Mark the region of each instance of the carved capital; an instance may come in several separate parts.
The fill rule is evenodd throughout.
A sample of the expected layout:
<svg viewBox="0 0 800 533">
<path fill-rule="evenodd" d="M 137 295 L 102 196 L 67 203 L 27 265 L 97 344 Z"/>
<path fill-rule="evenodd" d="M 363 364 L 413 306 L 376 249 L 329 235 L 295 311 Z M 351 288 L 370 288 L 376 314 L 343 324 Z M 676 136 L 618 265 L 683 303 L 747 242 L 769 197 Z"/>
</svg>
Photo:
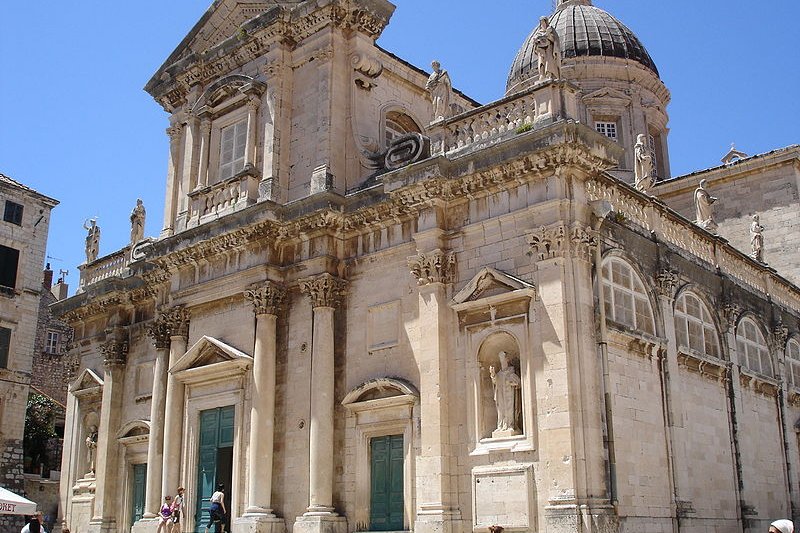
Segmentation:
<svg viewBox="0 0 800 533">
<path fill-rule="evenodd" d="M 732 330 L 735 326 L 738 320 L 742 313 L 743 309 L 740 305 L 730 302 L 726 302 L 723 307 L 723 314 L 728 330 Z"/>
<path fill-rule="evenodd" d="M 552 258 L 563 255 L 567 245 L 567 233 L 564 225 L 559 225 L 548 227 L 542 227 L 529 233 L 527 239 L 529 246 L 528 254 L 533 256 L 538 260 L 543 260 Z"/>
<path fill-rule="evenodd" d="M 576 224 L 571 231 L 571 247 L 574 256 L 586 259 L 591 256 L 598 245 L 598 240 L 595 233 L 592 229 L 579 224 Z"/>
<path fill-rule="evenodd" d="M 451 252 L 438 249 L 427 253 L 422 253 L 408 258 L 408 264 L 411 273 L 415 278 L 420 286 L 427 285 L 433 283 L 447 283 L 451 281 L 454 273 L 455 255 Z"/>
<path fill-rule="evenodd" d="M 99 346 L 104 358 L 103 363 L 106 368 L 112 368 L 125 365 L 128 352 L 128 341 L 124 339 L 112 339 Z"/>
<path fill-rule="evenodd" d="M 176 306 L 162 311 L 158 320 L 163 321 L 170 337 L 182 337 L 187 338 L 190 319 L 190 312 L 183 306 Z"/>
<path fill-rule="evenodd" d="M 301 291 L 311 299 L 312 307 L 326 307 L 335 308 L 341 305 L 342 300 L 346 292 L 347 283 L 343 280 L 326 273 L 320 276 L 312 278 L 308 278 L 300 281 L 300 285 Z"/>
<path fill-rule="evenodd" d="M 170 331 L 168 323 L 162 318 L 154 321 L 147 329 L 147 334 L 153 339 L 153 343 L 157 350 L 168 349 L 170 345 Z"/>
<path fill-rule="evenodd" d="M 248 98 L 247 106 L 249 110 L 254 111 L 258 110 L 261 105 L 261 101 L 260 97 L 256 96 L 250 96 L 249 100 Z"/>
<path fill-rule="evenodd" d="M 183 131 L 183 127 L 179 124 L 175 124 L 170 126 L 171 127 L 166 128 L 166 132 L 171 142 L 175 142 L 179 140 L 181 135 Z"/>
<path fill-rule="evenodd" d="M 200 123 L 200 131 L 203 136 L 203 137 L 207 137 L 210 133 L 212 128 L 211 121 L 209 118 L 203 118 Z"/>
<path fill-rule="evenodd" d="M 259 287 L 248 290 L 244 293 L 246 299 L 252 303 L 254 307 L 254 311 L 256 315 L 277 315 L 279 310 L 283 303 L 286 293 L 285 289 L 279 285 L 268 281 Z"/>
<path fill-rule="evenodd" d="M 781 323 L 779 323 L 773 328 L 771 338 L 773 351 L 781 351 L 785 350 L 789 335 L 789 329 Z"/>
<path fill-rule="evenodd" d="M 679 282 L 679 276 L 677 272 L 666 268 L 660 270 L 656 275 L 657 288 L 660 294 L 671 299 L 675 297 L 675 291 Z"/>
</svg>

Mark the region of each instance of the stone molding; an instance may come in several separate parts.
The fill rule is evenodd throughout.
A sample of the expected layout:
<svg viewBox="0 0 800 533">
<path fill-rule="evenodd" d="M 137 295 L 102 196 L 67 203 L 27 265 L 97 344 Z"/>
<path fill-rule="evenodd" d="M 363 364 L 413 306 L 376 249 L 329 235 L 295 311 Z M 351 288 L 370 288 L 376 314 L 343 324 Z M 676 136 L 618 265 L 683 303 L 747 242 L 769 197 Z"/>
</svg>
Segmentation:
<svg viewBox="0 0 800 533">
<path fill-rule="evenodd" d="M 112 339 L 100 345 L 100 350 L 104 357 L 103 362 L 105 368 L 112 369 L 116 367 L 125 366 L 127 357 L 129 345 L 127 339 Z"/>
<path fill-rule="evenodd" d="M 286 295 L 286 291 L 282 286 L 267 280 L 264 284 L 245 291 L 244 295 L 246 300 L 252 303 L 256 315 L 277 315 L 284 302 Z"/>
<path fill-rule="evenodd" d="M 341 305 L 346 293 L 347 282 L 341 279 L 326 273 L 319 276 L 305 279 L 300 281 L 300 290 L 309 297 L 313 308 L 325 307 L 330 308 L 337 308 Z"/>
<path fill-rule="evenodd" d="M 731 363 L 720 359 L 715 359 L 707 356 L 703 356 L 692 351 L 679 350 L 678 355 L 678 362 L 679 366 L 699 375 L 721 383 L 725 383 L 730 379 L 731 371 Z"/>
<path fill-rule="evenodd" d="M 411 274 L 417 281 L 418 285 L 422 286 L 434 283 L 450 283 L 454 274 L 456 260 L 453 252 L 437 249 L 427 253 L 420 253 L 407 259 Z"/>
</svg>

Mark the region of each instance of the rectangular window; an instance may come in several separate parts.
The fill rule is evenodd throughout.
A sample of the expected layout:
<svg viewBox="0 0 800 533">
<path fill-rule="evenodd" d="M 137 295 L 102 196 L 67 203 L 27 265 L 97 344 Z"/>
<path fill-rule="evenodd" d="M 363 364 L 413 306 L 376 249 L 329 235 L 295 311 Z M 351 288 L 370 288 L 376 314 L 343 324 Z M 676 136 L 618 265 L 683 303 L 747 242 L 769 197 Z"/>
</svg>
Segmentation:
<svg viewBox="0 0 800 533">
<path fill-rule="evenodd" d="M 659 162 L 658 151 L 660 138 L 652 135 L 648 135 L 648 141 L 650 152 L 652 158 L 653 172 L 653 176 L 658 179 L 658 160 Z"/>
<path fill-rule="evenodd" d="M 247 140 L 247 120 L 242 120 L 224 128 L 220 132 L 220 156 L 219 179 L 224 180 L 233 176 L 239 172 L 244 168 L 245 160 L 245 152 Z"/>
<path fill-rule="evenodd" d="M 24 206 L 10 200 L 6 200 L 5 204 L 4 215 L 4 221 L 20 226 L 22 225 L 22 221 Z"/>
<path fill-rule="evenodd" d="M 615 141 L 618 139 L 617 134 L 617 124 L 614 122 L 595 122 L 595 127 L 597 132 Z"/>
<path fill-rule="evenodd" d="M 4 293 L 7 295 L 13 295 L 13 290 L 16 286 L 17 278 L 17 273 L 19 258 L 19 250 L 12 248 L 0 245 L 0 293 Z"/>
<path fill-rule="evenodd" d="M 45 352 L 49 354 L 58 354 L 59 336 L 59 332 L 49 331 L 48 330 L 47 335 L 45 348 Z"/>
<path fill-rule="evenodd" d="M 7 328 L 0 327 L 0 368 L 8 368 L 8 362 L 10 350 L 11 330 Z"/>
</svg>

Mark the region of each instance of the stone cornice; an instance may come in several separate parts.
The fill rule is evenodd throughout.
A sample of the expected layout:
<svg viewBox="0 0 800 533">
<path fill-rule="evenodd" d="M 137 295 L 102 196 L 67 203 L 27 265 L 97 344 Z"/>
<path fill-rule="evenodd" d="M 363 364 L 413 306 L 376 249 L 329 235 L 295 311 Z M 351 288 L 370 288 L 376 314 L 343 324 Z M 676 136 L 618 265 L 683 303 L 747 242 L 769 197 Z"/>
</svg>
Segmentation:
<svg viewBox="0 0 800 533">
<path fill-rule="evenodd" d="M 346 293 L 347 282 L 343 280 L 326 273 L 316 277 L 308 278 L 300 281 L 300 290 L 309 297 L 314 308 L 322 307 L 335 308 L 340 306 Z"/>
<path fill-rule="evenodd" d="M 282 286 L 270 281 L 266 281 L 261 285 L 245 291 L 245 298 L 253 304 L 255 315 L 277 315 L 284 301 L 286 295 L 286 291 Z"/>
</svg>

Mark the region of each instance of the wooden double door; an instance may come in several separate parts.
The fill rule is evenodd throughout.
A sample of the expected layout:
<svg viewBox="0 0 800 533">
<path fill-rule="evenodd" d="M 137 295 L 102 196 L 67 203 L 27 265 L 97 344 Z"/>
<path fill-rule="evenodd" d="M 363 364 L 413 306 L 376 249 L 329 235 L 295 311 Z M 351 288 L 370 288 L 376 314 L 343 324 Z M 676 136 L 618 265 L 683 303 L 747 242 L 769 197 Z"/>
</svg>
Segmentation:
<svg viewBox="0 0 800 533">
<path fill-rule="evenodd" d="M 380 437 L 372 438 L 370 442 L 370 469 L 371 475 L 370 506 L 370 531 L 404 531 L 404 444 L 403 435 L 391 435 Z"/>
<path fill-rule="evenodd" d="M 197 502 L 195 512 L 195 531 L 203 531 L 209 520 L 208 509 L 210 505 L 210 499 L 219 484 L 224 484 L 226 518 L 225 531 L 230 531 L 230 509 L 232 485 L 232 480 L 235 409 L 233 405 L 200 412 L 199 447 L 197 471 Z"/>
</svg>

